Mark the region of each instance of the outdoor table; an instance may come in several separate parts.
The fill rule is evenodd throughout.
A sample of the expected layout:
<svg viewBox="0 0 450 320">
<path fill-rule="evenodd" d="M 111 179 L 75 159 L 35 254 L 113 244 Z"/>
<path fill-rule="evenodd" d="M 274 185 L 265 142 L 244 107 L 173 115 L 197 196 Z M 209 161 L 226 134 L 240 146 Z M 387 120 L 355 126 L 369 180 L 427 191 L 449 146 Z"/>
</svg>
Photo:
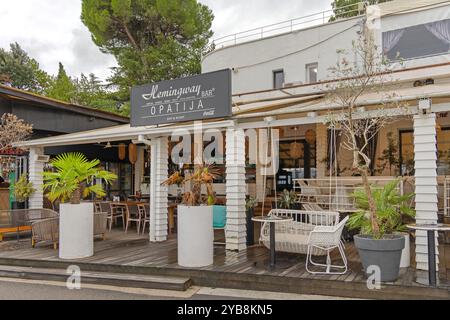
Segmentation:
<svg viewBox="0 0 450 320">
<path fill-rule="evenodd" d="M 450 231 L 450 224 L 413 224 L 407 226 L 409 229 L 427 231 L 428 249 L 428 284 L 434 287 L 437 285 L 436 268 L 435 242 L 435 235 L 436 231 Z"/>
<path fill-rule="evenodd" d="M 275 267 L 276 261 L 275 253 L 276 255 L 275 244 L 275 227 L 276 223 L 284 223 L 288 222 L 293 221 L 293 218 L 289 217 L 264 216 L 258 216 L 252 218 L 252 221 L 259 222 L 269 223 L 270 228 L 270 262 L 269 266 L 272 271 Z"/>
</svg>

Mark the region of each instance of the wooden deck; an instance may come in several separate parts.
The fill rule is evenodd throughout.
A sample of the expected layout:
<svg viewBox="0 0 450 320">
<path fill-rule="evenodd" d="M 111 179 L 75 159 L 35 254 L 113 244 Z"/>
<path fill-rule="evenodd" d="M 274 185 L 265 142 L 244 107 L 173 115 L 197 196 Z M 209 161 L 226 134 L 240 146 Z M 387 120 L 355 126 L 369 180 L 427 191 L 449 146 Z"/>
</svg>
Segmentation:
<svg viewBox="0 0 450 320">
<path fill-rule="evenodd" d="M 58 258 L 58 252 L 50 246 L 39 246 L 33 249 L 28 238 L 18 242 L 13 240 L 0 243 L 0 264 L 39 267 L 47 267 L 64 266 L 76 263 L 84 270 L 108 271 L 146 274 L 187 275 L 198 285 L 221 286 L 239 288 L 306 293 L 315 294 L 370 298 L 385 297 L 383 298 L 414 297 L 415 292 L 429 297 L 450 299 L 447 272 L 441 273 L 442 279 L 440 289 L 432 289 L 418 284 L 414 281 L 417 275 L 414 268 L 402 269 L 400 278 L 394 283 L 385 283 L 382 290 L 368 290 L 356 249 L 351 242 L 346 244 L 346 254 L 349 261 L 349 271 L 344 275 L 311 275 L 305 269 L 305 255 L 277 253 L 277 260 L 285 266 L 270 272 L 267 267 L 268 250 L 261 246 L 253 246 L 242 252 L 230 252 L 225 250 L 224 246 L 216 246 L 214 250 L 214 265 L 196 269 L 185 269 L 177 265 L 177 244 L 176 235 L 162 243 L 150 243 L 147 237 L 137 235 L 131 231 L 127 234 L 120 230 L 113 230 L 104 241 L 95 240 L 95 256 L 75 261 L 63 261 Z"/>
</svg>

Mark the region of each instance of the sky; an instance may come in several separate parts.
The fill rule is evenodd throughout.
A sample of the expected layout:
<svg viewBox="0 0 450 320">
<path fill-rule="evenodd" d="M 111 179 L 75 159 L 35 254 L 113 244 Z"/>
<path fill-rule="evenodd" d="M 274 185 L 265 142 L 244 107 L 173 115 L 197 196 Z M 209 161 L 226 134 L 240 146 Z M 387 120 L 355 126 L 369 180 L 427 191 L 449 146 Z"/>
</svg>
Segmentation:
<svg viewBox="0 0 450 320">
<path fill-rule="evenodd" d="M 41 68 L 51 74 L 57 73 L 58 63 L 62 62 L 69 74 L 76 77 L 83 73 L 87 74 L 94 73 L 102 79 L 106 79 L 110 73 L 110 68 L 116 65 L 114 57 L 101 53 L 96 45 L 92 42 L 90 33 L 80 20 L 81 8 L 81 0 L 14 0 L 0 6 L 0 19 L 2 26 L 0 30 L 0 47 L 8 49 L 10 43 L 17 42 L 34 58 L 40 63 Z M 213 27 L 214 34 L 213 39 L 246 30 L 330 9 L 331 0 L 216 0 L 199 0 L 211 8 L 215 16 Z"/>
</svg>

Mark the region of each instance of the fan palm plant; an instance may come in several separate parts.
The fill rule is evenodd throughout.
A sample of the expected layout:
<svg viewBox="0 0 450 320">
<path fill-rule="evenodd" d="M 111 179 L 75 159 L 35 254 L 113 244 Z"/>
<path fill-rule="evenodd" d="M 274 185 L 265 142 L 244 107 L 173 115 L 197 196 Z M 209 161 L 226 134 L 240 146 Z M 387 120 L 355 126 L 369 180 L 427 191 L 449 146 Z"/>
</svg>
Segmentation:
<svg viewBox="0 0 450 320">
<path fill-rule="evenodd" d="M 397 187 L 400 182 L 399 178 L 388 183 L 382 188 L 372 188 L 372 196 L 374 200 L 376 208 L 376 218 L 379 225 L 379 232 L 373 230 L 370 217 L 368 197 L 364 189 L 357 190 L 352 194 L 355 199 L 357 208 L 359 209 L 356 213 L 352 214 L 347 224 L 350 229 L 360 229 L 362 234 L 371 236 L 375 239 L 381 239 L 392 233 L 405 231 L 404 218 L 414 218 L 415 212 L 410 206 L 410 200 L 414 197 L 412 193 L 404 195 L 400 195 Z"/>
<path fill-rule="evenodd" d="M 44 190 L 47 190 L 48 199 L 53 202 L 58 199 L 62 202 L 69 200 L 71 204 L 80 204 L 82 197 L 86 197 L 91 194 L 95 194 L 98 197 L 104 197 L 106 194 L 101 184 L 91 184 L 96 179 L 102 179 L 109 184 L 118 177 L 113 173 L 99 169 L 100 160 L 89 160 L 81 153 L 63 153 L 50 162 L 57 171 L 51 172 L 44 172 Z"/>
</svg>

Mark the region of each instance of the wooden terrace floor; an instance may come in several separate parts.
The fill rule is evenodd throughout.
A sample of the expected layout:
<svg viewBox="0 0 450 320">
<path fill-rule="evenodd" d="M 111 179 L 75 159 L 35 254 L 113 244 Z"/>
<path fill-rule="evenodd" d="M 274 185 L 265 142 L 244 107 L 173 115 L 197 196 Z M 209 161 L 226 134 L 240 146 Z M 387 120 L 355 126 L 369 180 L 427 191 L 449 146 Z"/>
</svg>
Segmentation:
<svg viewBox="0 0 450 320">
<path fill-rule="evenodd" d="M 267 267 L 268 251 L 265 247 L 257 245 L 250 247 L 245 251 L 239 253 L 226 251 L 224 246 L 215 246 L 214 253 L 214 265 L 197 269 L 189 269 L 193 277 L 205 274 L 218 274 L 223 279 L 227 275 L 236 280 L 237 287 L 239 279 L 267 279 L 259 276 L 267 276 L 275 282 L 282 278 L 286 281 L 290 279 L 303 280 L 326 280 L 331 289 L 331 283 L 352 284 L 361 289 L 366 286 L 366 279 L 362 272 L 362 267 L 353 243 L 347 243 L 345 252 L 349 261 L 349 271 L 344 275 L 310 275 L 305 268 L 305 255 L 277 253 L 277 260 L 285 266 L 270 272 Z M 120 230 L 115 230 L 106 234 L 106 240 L 95 240 L 95 256 L 75 261 L 81 265 L 119 267 L 123 270 L 138 270 L 143 271 L 145 267 L 160 272 L 167 269 L 170 274 L 178 274 L 187 270 L 177 265 L 177 242 L 176 235 L 171 236 L 168 241 L 161 243 L 149 243 L 147 236 L 139 236 L 131 231 L 127 234 Z M 21 261 L 31 266 L 33 261 L 52 263 L 64 261 L 59 259 L 57 250 L 53 250 L 52 246 L 40 245 L 36 248 L 31 248 L 30 239 L 23 239 L 19 242 L 12 240 L 0 243 L 0 264 L 13 261 L 17 263 Z M 417 275 L 414 268 L 401 269 L 401 276 L 395 283 L 383 284 L 387 286 L 410 287 L 423 288 L 414 281 Z M 441 288 L 447 289 L 448 273 L 443 271 L 440 276 L 443 280 Z M 447 245 L 444 251 L 444 260 L 450 260 L 450 251 Z M 308 292 L 314 291 L 314 282 L 309 282 L 312 287 Z M 323 294 L 330 295 L 329 291 Z M 216 284 L 220 286 L 220 280 Z M 271 288 L 267 283 L 267 288 Z"/>
</svg>

